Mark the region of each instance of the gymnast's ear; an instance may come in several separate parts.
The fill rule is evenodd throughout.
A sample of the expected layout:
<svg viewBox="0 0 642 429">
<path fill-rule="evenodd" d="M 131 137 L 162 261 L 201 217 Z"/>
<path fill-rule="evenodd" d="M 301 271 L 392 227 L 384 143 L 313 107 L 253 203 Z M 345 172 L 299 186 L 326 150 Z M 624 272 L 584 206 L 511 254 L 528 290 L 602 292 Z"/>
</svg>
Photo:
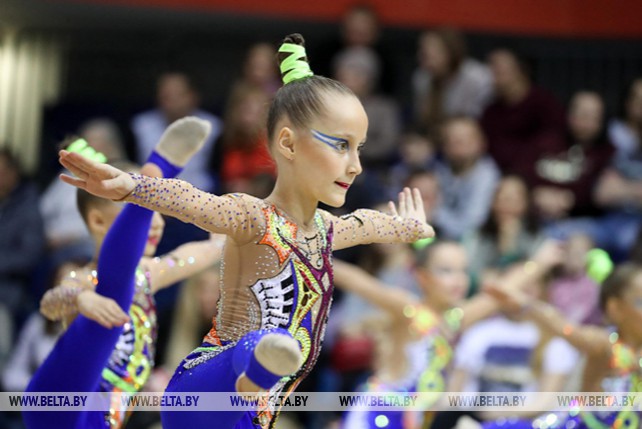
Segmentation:
<svg viewBox="0 0 642 429">
<path fill-rule="evenodd" d="M 104 237 L 107 233 L 121 209 L 121 205 L 108 201 L 104 201 L 104 204 L 95 205 L 89 208 L 86 217 L 87 226 L 92 235 L 98 235 Z"/>
<path fill-rule="evenodd" d="M 287 160 L 293 160 L 295 156 L 295 143 L 297 135 L 295 130 L 287 126 L 283 126 L 280 130 L 275 141 L 274 146 L 274 150 Z"/>
</svg>

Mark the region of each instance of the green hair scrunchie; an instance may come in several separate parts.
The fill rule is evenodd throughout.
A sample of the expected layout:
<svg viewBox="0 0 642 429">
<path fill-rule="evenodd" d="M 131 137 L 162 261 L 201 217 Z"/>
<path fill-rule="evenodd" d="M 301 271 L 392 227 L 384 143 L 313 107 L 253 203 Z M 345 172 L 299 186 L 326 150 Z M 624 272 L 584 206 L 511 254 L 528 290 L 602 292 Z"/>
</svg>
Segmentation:
<svg viewBox="0 0 642 429">
<path fill-rule="evenodd" d="M 586 256 L 587 264 L 587 275 L 597 283 L 600 284 L 609 276 L 613 269 L 614 265 L 608 253 L 602 249 L 594 248 L 588 252 Z"/>
<path fill-rule="evenodd" d="M 80 138 L 71 143 L 66 149 L 69 152 L 74 152 L 79 154 L 96 162 L 101 163 L 107 163 L 107 157 L 102 153 L 97 151 L 88 144 L 86 140 Z"/>
<path fill-rule="evenodd" d="M 314 75 L 310 68 L 309 63 L 302 59 L 306 57 L 306 52 L 304 47 L 300 45 L 289 43 L 283 43 L 279 49 L 279 52 L 290 53 L 290 55 L 282 61 L 280 68 L 283 78 L 282 78 L 285 85 L 293 81 L 312 76 Z"/>
</svg>

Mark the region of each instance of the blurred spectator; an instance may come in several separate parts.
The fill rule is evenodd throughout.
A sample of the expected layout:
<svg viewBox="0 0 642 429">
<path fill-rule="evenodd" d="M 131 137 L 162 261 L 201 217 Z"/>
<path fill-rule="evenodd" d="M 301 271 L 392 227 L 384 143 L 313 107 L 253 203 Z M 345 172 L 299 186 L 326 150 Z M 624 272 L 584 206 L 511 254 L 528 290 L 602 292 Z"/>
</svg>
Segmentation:
<svg viewBox="0 0 642 429">
<path fill-rule="evenodd" d="M 479 230 L 465 237 L 464 242 L 471 261 L 471 273 L 480 283 L 484 283 L 486 279 L 516 262 L 529 257 L 541 242 L 542 238 L 538 232 L 537 224 L 530 208 L 530 201 L 528 189 L 523 180 L 516 176 L 508 176 L 501 179 L 495 193 L 490 215 L 485 223 Z"/>
<path fill-rule="evenodd" d="M 421 193 L 424 210 L 428 222 L 433 223 L 435 213 L 438 209 L 441 199 L 439 182 L 436 174 L 434 170 L 422 169 L 418 169 L 411 172 L 403 186 L 411 188 L 417 188 Z M 396 195 L 391 196 L 391 200 L 395 200 L 398 199 L 398 194 L 402 189 L 403 187 L 398 189 Z M 433 224 L 433 226 L 438 232 L 440 237 L 440 233 L 439 227 Z"/>
<path fill-rule="evenodd" d="M 642 265 L 642 229 L 640 229 L 634 244 L 631 250 L 629 258 L 631 262 L 637 263 Z"/>
<path fill-rule="evenodd" d="M 215 116 L 208 112 L 199 109 L 200 98 L 194 84 L 186 74 L 177 72 L 171 72 L 159 76 L 157 87 L 157 108 L 139 114 L 132 119 L 131 126 L 136 139 L 138 162 L 142 165 L 148 157 L 168 125 L 178 119 L 188 116 L 196 116 L 210 122 L 212 126 L 212 130 L 198 156 L 192 158 L 178 177 L 186 180 L 201 190 L 213 191 L 215 186 L 215 179 L 208 170 L 207 160 L 209 160 L 216 140 L 221 132 L 221 121 Z"/>
<path fill-rule="evenodd" d="M 3 386 L 8 391 L 23 392 L 26 388 L 36 370 L 45 360 L 63 331 L 61 323 L 48 320 L 37 311 L 33 311 L 19 334 L 18 340 L 8 363 L 3 372 Z M 49 288 L 57 286 L 64 275 L 73 270 L 78 268 L 88 261 L 70 261 L 60 264 L 52 270 L 48 283 Z"/>
<path fill-rule="evenodd" d="M 601 323 L 601 313 L 599 309 L 599 303 L 600 285 L 587 275 L 587 253 L 593 248 L 593 243 L 588 236 L 578 234 L 570 236 L 563 246 L 563 257 L 557 270 L 553 272 L 553 276 L 548 287 L 548 299 L 550 303 L 561 311 L 570 322 L 578 324 L 592 324 L 597 325 Z"/>
<path fill-rule="evenodd" d="M 533 200 L 539 216 L 545 220 L 555 220 L 573 216 L 593 215 L 597 213 L 593 201 L 593 190 L 598 177 L 608 165 L 613 154 L 613 148 L 606 138 L 604 122 L 604 105 L 601 97 L 595 92 L 582 91 L 575 94 L 571 100 L 568 117 L 567 147 L 563 152 L 545 155 L 536 162 L 537 185 L 533 192 Z"/>
<path fill-rule="evenodd" d="M 0 371 L 1 373 L 6 363 L 13 348 L 14 332 L 13 322 L 10 309 L 4 304 L 0 302 Z M 0 423 L 2 423 L 2 419 L 0 416 Z"/>
<path fill-rule="evenodd" d="M 611 129 L 616 149 L 612 164 L 601 176 L 598 182 L 595 195 L 596 203 L 610 212 L 593 225 L 590 232 L 597 245 L 612 253 L 615 259 L 621 260 L 628 256 L 642 223 L 642 142 L 639 138 L 642 124 L 642 79 L 638 79 L 631 85 L 626 104 L 627 125 L 622 122 L 613 124 Z M 627 140 L 621 138 L 625 125 L 629 127 L 631 139 Z"/>
<path fill-rule="evenodd" d="M 436 162 L 436 153 L 435 142 L 433 138 L 425 134 L 418 131 L 409 131 L 402 135 L 399 142 L 399 150 L 400 160 L 392 166 L 387 175 L 387 183 L 388 193 L 390 200 L 395 200 L 410 176 L 414 172 L 424 170 L 434 170 Z"/>
<path fill-rule="evenodd" d="M 382 169 L 390 164 L 395 151 L 401 128 L 401 116 L 399 107 L 393 99 L 380 95 L 375 92 L 380 73 L 380 68 L 379 60 L 372 49 L 365 47 L 352 47 L 344 50 L 335 57 L 334 64 L 334 75 L 336 79 L 344 84 L 354 92 L 362 103 L 369 120 L 368 135 L 367 143 L 361 153 L 361 159 L 365 169 Z"/>
<path fill-rule="evenodd" d="M 219 172 L 225 192 L 250 192 L 251 183 L 257 176 L 266 175 L 274 177 L 275 173 L 275 165 L 269 153 L 265 128 L 268 102 L 268 98 L 264 91 L 256 87 L 238 83 L 233 89 L 226 109 L 223 132 L 221 137 L 217 142 L 213 162 L 215 171 Z"/>
<path fill-rule="evenodd" d="M 634 151 L 640 147 L 640 141 L 642 141 L 642 77 L 636 79 L 630 84 L 624 105 L 624 115 L 623 119 L 613 120 L 609 127 L 609 137 L 618 150 L 623 152 Z"/>
<path fill-rule="evenodd" d="M 440 203 L 435 212 L 434 222 L 445 238 L 457 239 L 481 226 L 487 218 L 496 186 L 500 176 L 499 171 L 493 160 L 486 153 L 486 144 L 484 136 L 475 119 L 460 117 L 451 119 L 443 126 L 443 161 L 437 163 L 436 171 L 439 182 L 441 199 Z"/>
<path fill-rule="evenodd" d="M 492 96 L 492 76 L 487 66 L 467 56 L 466 44 L 463 36 L 459 31 L 449 28 L 440 28 L 424 32 L 420 37 L 418 55 L 419 67 L 414 73 L 412 80 L 415 112 L 415 122 L 431 129 L 441 124 L 448 116 L 466 116 L 479 117 Z"/>
<path fill-rule="evenodd" d="M 373 50 L 378 59 L 380 66 L 380 78 L 378 82 L 380 86 L 373 89 L 380 90 L 387 94 L 392 94 L 394 90 L 394 81 L 395 77 L 391 52 L 382 42 L 379 19 L 375 10 L 372 6 L 364 3 L 352 6 L 345 13 L 342 21 L 340 37 L 337 37 L 318 49 L 314 49 L 315 59 L 311 68 L 320 75 L 331 76 L 333 66 L 336 57 L 342 54 L 344 50 L 356 47 L 369 48 Z"/>
<path fill-rule="evenodd" d="M 77 208 L 76 201 L 76 188 L 63 182 L 57 178 L 51 183 L 40 198 L 40 208 L 43 218 L 46 238 L 49 251 L 53 253 L 54 265 L 59 261 L 81 256 L 90 257 L 93 253 L 93 243 Z M 84 123 L 78 131 L 79 137 L 84 138 L 91 147 L 104 154 L 110 162 L 125 159 L 122 137 L 117 125 L 111 120 L 104 118 L 97 118 Z"/>
<path fill-rule="evenodd" d="M 529 69 L 524 60 L 519 58 L 515 53 L 505 49 L 498 49 L 491 53 L 488 60 L 493 74 L 496 98 L 484 111 L 481 120 L 481 124 L 488 140 L 488 150 L 504 174 L 515 174 L 524 178 L 530 187 L 535 181 L 534 164 L 543 155 L 549 153 L 558 153 L 564 150 L 564 110 L 557 100 L 547 91 L 532 85 Z"/>
<path fill-rule="evenodd" d="M 31 305 L 29 289 L 32 272 L 42 254 L 45 243 L 42 218 L 38 206 L 38 195 L 35 185 L 23 177 L 19 164 L 10 151 L 6 149 L 0 149 L 0 302 L 4 303 L 12 314 L 14 325 L 18 326 L 19 318 Z"/>
<path fill-rule="evenodd" d="M 261 42 L 251 46 L 248 52 L 243 65 L 241 82 L 261 89 L 270 97 L 274 95 L 282 85 L 276 59 L 276 50 L 271 44 Z"/>
</svg>

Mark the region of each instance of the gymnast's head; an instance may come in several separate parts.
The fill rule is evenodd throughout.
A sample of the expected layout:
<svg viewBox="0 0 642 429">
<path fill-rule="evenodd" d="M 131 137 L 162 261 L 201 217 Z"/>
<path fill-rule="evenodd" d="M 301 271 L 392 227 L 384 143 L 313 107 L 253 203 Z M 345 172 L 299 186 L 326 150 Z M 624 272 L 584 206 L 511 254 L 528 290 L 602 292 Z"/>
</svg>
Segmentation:
<svg viewBox="0 0 642 429">
<path fill-rule="evenodd" d="M 469 263 L 465 248 L 458 242 L 447 240 L 437 240 L 416 252 L 416 260 L 415 275 L 424 295 L 435 307 L 444 311 L 461 303 L 466 297 L 470 288 L 470 279 L 468 271 Z"/>
<path fill-rule="evenodd" d="M 610 322 L 618 328 L 619 334 L 623 337 L 629 337 L 629 341 L 642 342 L 642 264 L 629 262 L 620 265 L 610 274 L 601 286 L 599 303 L 602 311 Z"/>
<path fill-rule="evenodd" d="M 293 34 L 285 38 L 279 50 L 278 57 L 284 85 L 277 93 L 269 109 L 267 126 L 269 147 L 278 167 L 277 183 L 290 187 L 301 196 L 315 199 L 334 207 L 343 206 L 347 190 L 362 170 L 359 158 L 359 153 L 366 140 L 368 120 L 362 104 L 349 88 L 335 80 L 313 74 L 309 66 L 302 35 Z"/>
<path fill-rule="evenodd" d="M 96 245 L 96 255 L 98 255 L 101 246 L 107 233 L 121 211 L 125 204 L 98 197 L 78 188 L 76 201 L 78 209 Z M 165 223 L 162 217 L 158 212 L 154 212 L 144 252 L 144 256 L 153 256 L 162 237 Z M 117 161 L 110 164 L 126 172 L 133 173 L 140 173 L 140 167 L 128 161 Z"/>
</svg>

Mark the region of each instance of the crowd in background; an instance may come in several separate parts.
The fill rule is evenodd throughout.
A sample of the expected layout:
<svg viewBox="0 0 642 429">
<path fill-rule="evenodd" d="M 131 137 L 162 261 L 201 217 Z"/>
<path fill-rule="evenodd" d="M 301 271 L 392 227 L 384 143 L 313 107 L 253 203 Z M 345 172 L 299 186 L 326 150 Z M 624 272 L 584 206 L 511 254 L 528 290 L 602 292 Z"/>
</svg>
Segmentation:
<svg viewBox="0 0 642 429">
<path fill-rule="evenodd" d="M 315 52 L 313 70 L 341 81 L 361 99 L 369 118 L 368 139 L 361 157 L 364 171 L 350 191 L 344 213 L 360 207 L 380 207 L 407 185 L 421 190 L 428 219 L 440 239 L 456 240 L 467 252 L 473 296 L 503 270 L 518 261 L 528 260 L 545 239 L 560 239 L 565 253 L 538 292 L 576 323 L 607 324 L 598 308 L 599 285 L 587 273 L 587 252 L 596 247 L 606 250 L 614 262 L 642 261 L 642 77 L 627 83 L 621 117 L 607 117 L 602 95 L 588 88 L 577 91 L 566 105 L 534 81 L 528 61 L 511 48 L 497 47 L 485 58 L 469 58 L 462 33 L 452 28 L 433 28 L 422 33 L 417 42 L 417 66 L 411 77 L 413 102 L 406 106 L 394 97 L 395 65 L 380 37 L 377 19 L 371 9 L 359 7 L 347 12 L 340 37 Z M 0 158 L 0 354 L 1 385 L 5 391 L 22 391 L 36 367 L 43 361 L 62 329 L 38 313 L 39 299 L 61 274 L 92 259 L 93 245 L 76 208 L 75 189 L 56 180 L 40 191 L 23 175 L 11 152 L 1 151 Z M 133 133 L 138 163 L 146 159 L 168 123 L 192 114 L 212 123 L 212 136 L 180 176 L 203 190 L 219 193 L 243 192 L 265 198 L 276 175 L 266 144 L 266 110 L 280 83 L 273 45 L 260 41 L 248 51 L 221 118 L 200 108 L 203 101 L 188 74 L 173 70 L 158 77 L 156 107 L 131 118 L 130 130 L 122 130 L 109 118 L 94 118 L 75 131 L 111 161 L 126 158 L 123 133 Z M 528 322 L 505 316 L 487 320 L 465 333 L 454 353 L 452 390 L 498 391 L 498 383 L 515 391 L 536 390 L 555 376 L 563 378 L 555 386 L 560 390 L 572 385 L 581 356 L 563 340 L 546 338 Z M 377 310 L 353 295 L 337 292 L 321 361 L 302 390 L 355 391 L 372 370 L 375 336 L 369 322 Z M 180 359 L 200 342 L 216 312 L 218 268 L 214 267 L 158 300 L 160 331 L 156 375 L 149 390 L 161 390 Z M 407 246 L 371 246 L 337 255 L 361 266 L 387 284 L 420 295 L 413 271 L 413 251 Z M 203 231 L 170 219 L 160 251 L 207 235 Z M 305 413 L 297 418 L 308 428 L 332 425 L 332 417 Z M 531 371 L 527 378 L 495 378 L 502 366 Z M 149 427 L 154 418 L 145 415 L 133 418 L 128 427 Z M 510 363 L 499 358 L 506 349 L 523 351 Z M 7 418 L 7 423 L 20 427 L 19 420 Z"/>
</svg>

